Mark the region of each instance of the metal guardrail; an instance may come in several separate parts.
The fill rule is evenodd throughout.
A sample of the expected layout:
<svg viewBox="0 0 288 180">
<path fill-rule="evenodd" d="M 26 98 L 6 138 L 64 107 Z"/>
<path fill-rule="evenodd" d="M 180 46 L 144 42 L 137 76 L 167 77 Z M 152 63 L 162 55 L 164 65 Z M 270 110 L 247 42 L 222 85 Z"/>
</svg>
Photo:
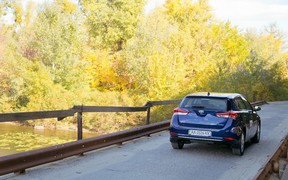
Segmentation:
<svg viewBox="0 0 288 180">
<path fill-rule="evenodd" d="M 280 167 L 280 160 L 281 158 L 285 159 L 285 166 L 287 165 L 288 151 L 288 135 L 283 139 L 282 139 L 278 147 L 272 156 L 258 172 L 256 176 L 253 178 L 256 180 L 262 180 L 277 179 L 287 179 L 287 175 L 286 174 L 285 178 L 282 176 L 284 171 L 283 167 Z M 280 172 L 280 169 L 282 169 L 282 172 Z M 275 176 L 274 177 L 274 178 L 271 177 Z"/>
<path fill-rule="evenodd" d="M 256 101 L 251 103 L 251 105 L 256 106 L 258 106 L 262 105 L 267 104 L 267 102 L 263 100 L 259 101 Z"/>
<path fill-rule="evenodd" d="M 0 122 L 18 121 L 33 120 L 48 118 L 56 118 L 59 120 L 61 120 L 66 117 L 73 116 L 74 116 L 75 111 L 73 110 L 57 110 L 53 111 L 43 111 L 27 112 L 9 113 L 4 113 L 0 114 Z"/>
<path fill-rule="evenodd" d="M 165 101 L 149 101 L 142 107 L 129 107 L 107 106 L 75 106 L 68 110 L 46 111 L 29 112 L 9 113 L 0 114 L 0 122 L 17 121 L 33 120 L 49 118 L 57 118 L 58 120 L 62 120 L 67 117 L 73 116 L 77 113 L 77 141 L 35 150 L 15 154 L 2 157 L 0 157 L 0 175 L 2 175 L 14 172 L 25 172 L 25 169 L 39 165 L 63 159 L 71 156 L 83 154 L 85 152 L 120 143 L 161 131 L 166 130 L 169 126 L 169 121 L 165 121 L 153 124 L 150 124 L 150 108 L 157 105 L 178 104 L 181 100 L 169 100 Z M 82 114 L 88 112 L 140 112 L 143 111 L 147 111 L 146 126 L 142 126 L 128 130 L 82 140 Z"/>
<path fill-rule="evenodd" d="M 72 116 L 71 112 L 76 113 L 77 111 L 78 126 L 78 141 L 76 141 L 58 145 L 40 149 L 0 157 L 0 175 L 16 172 L 25 172 L 25 169 L 51 162 L 60 160 L 69 157 L 82 154 L 86 152 L 121 143 L 137 138 L 165 130 L 169 129 L 170 120 L 163 121 L 158 123 L 150 124 L 127 130 L 91 138 L 83 139 L 79 132 L 79 128 L 82 128 L 82 112 L 134 112 L 147 110 L 147 120 L 150 116 L 150 107 L 157 105 L 161 105 L 176 104 L 180 102 L 180 100 L 170 100 L 168 101 L 153 101 L 147 102 L 145 106 L 141 107 L 126 107 L 80 106 L 74 106 L 71 110 L 57 111 L 36 112 L 26 113 L 13 113 L 0 115 L 0 122 L 5 122 L 7 116 L 10 121 L 25 120 L 29 119 L 28 113 L 31 115 L 32 119 L 49 118 L 59 118 L 63 119 L 67 116 Z M 254 105 L 259 105 L 267 103 L 264 100 L 256 104 L 252 103 Z M 82 138 L 79 139 L 79 134 Z M 25 116 L 23 118 L 19 115 Z"/>
<path fill-rule="evenodd" d="M 149 101 L 142 107 L 130 107 L 110 106 L 75 106 L 72 108 L 76 113 L 77 111 L 77 140 L 81 140 L 83 135 L 82 129 L 82 116 L 83 112 L 141 112 L 145 111 L 147 112 L 146 119 L 146 125 L 150 124 L 150 121 L 151 107 L 156 106 L 163 105 L 180 104 L 178 103 L 182 100 L 168 100 L 164 101 Z"/>
<path fill-rule="evenodd" d="M 77 141 L 67 143 L 49 147 L 11 155 L 5 156 L 0 158 L 0 175 L 2 175 L 14 172 L 25 172 L 25 169 L 33 167 L 39 165 L 51 162 L 56 161 L 69 157 L 77 155 L 90 151 L 105 147 L 120 143 L 148 135 L 165 130 L 169 127 L 169 120 L 149 125 L 143 126 L 128 130 L 118 132 L 101 136 L 89 138 Z"/>
</svg>

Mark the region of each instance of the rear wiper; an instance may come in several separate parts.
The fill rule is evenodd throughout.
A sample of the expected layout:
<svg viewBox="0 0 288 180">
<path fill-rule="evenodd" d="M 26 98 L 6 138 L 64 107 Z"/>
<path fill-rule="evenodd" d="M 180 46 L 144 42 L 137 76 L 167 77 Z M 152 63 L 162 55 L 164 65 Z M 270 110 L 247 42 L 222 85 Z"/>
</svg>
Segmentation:
<svg viewBox="0 0 288 180">
<path fill-rule="evenodd" d="M 196 105 L 197 106 L 192 106 L 192 108 L 197 108 L 202 109 L 206 108 L 204 106 Z"/>
</svg>

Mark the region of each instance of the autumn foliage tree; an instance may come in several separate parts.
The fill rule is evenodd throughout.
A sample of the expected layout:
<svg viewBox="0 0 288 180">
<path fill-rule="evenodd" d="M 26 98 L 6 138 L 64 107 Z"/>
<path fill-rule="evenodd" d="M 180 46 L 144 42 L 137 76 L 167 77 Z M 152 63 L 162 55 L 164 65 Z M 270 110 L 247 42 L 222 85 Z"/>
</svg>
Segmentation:
<svg viewBox="0 0 288 180">
<path fill-rule="evenodd" d="M 288 53 L 283 49 L 284 39 L 275 26 L 269 26 L 261 33 L 256 33 L 251 31 L 241 32 L 229 23 L 220 21 L 215 18 L 207 0 L 166 0 L 164 5 L 144 13 L 146 1 L 142 0 L 82 0 L 78 2 L 67 0 L 55 0 L 37 5 L 28 1 L 25 6 L 18 0 L 2 0 L 0 4 L 0 16 L 3 17 L 10 13 L 12 18 L 11 23 L 4 23 L 3 18 L 0 22 L 0 112 L 62 109 L 69 108 L 76 104 L 99 105 L 144 105 L 146 101 L 153 100 L 179 99 L 188 93 L 196 91 L 214 91 L 243 93 L 250 101 L 263 99 L 268 100 L 288 100 Z M 101 127 L 99 131 L 119 130 L 139 123 L 133 116 L 117 114 L 117 118 L 105 114 L 101 115 L 90 116 L 84 127 L 94 130 L 96 126 Z M 163 120 L 163 114 L 158 114 L 154 119 Z M 105 118 L 106 125 L 94 119 Z M 112 128 L 116 123 L 118 127 Z"/>
</svg>

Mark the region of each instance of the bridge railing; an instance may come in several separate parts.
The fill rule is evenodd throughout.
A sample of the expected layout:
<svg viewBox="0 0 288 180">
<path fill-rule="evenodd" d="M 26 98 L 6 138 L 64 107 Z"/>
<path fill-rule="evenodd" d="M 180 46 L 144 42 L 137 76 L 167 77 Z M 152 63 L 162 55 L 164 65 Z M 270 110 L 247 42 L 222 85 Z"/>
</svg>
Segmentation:
<svg viewBox="0 0 288 180">
<path fill-rule="evenodd" d="M 85 112 L 142 112 L 147 112 L 146 121 L 146 125 L 150 124 L 150 111 L 151 107 L 155 106 L 164 105 L 178 104 L 181 100 L 168 100 L 164 101 L 151 101 L 147 102 L 144 106 L 138 107 L 132 107 L 110 106 L 86 106 L 80 105 L 74 106 L 70 109 L 66 110 L 42 111 L 28 112 L 6 113 L 4 113 L 0 114 L 0 122 L 24 121 L 27 120 L 36 120 L 50 118 L 57 118 L 58 121 L 65 119 L 63 118 L 74 116 L 76 112 L 77 114 L 77 140 L 81 140 L 83 136 L 83 130 L 82 121 L 83 123 L 82 114 Z"/>
<path fill-rule="evenodd" d="M 27 112 L 15 113 L 10 113 L 0 114 L 0 122 L 14 121 L 33 120 L 47 118 L 56 118 L 60 121 L 66 117 L 73 116 L 77 112 L 78 132 L 78 140 L 76 141 L 30 151 L 0 157 L 0 176 L 6 174 L 14 172 L 25 172 L 25 169 L 43 164 L 60 160 L 69 157 L 77 155 L 83 155 L 83 153 L 116 144 L 120 144 L 127 141 L 144 136 L 169 129 L 170 120 L 163 121 L 156 123 L 150 124 L 150 108 L 157 105 L 163 105 L 178 104 L 181 100 L 169 100 L 167 101 L 149 101 L 142 107 L 124 107 L 102 106 L 75 106 L 71 109 L 67 110 L 53 111 Z M 138 112 L 141 111 L 147 111 L 146 125 L 127 130 L 117 132 L 100 136 L 84 139 L 82 139 L 82 114 L 85 112 Z M 257 102 L 257 105 L 261 105 L 266 103 L 265 101 Z"/>
</svg>

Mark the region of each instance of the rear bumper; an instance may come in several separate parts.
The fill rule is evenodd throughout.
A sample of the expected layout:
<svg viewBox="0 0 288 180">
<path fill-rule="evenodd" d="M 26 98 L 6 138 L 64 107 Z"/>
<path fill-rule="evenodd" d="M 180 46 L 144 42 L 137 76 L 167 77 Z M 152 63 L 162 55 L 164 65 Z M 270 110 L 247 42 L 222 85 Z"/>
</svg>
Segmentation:
<svg viewBox="0 0 288 180">
<path fill-rule="evenodd" d="M 192 143 L 193 142 L 211 144 L 211 143 L 218 144 L 225 144 L 229 145 L 233 147 L 239 145 L 239 139 L 240 137 L 236 134 L 226 130 L 220 129 L 222 130 L 213 130 L 212 132 L 212 136 L 193 136 L 189 134 L 187 128 L 186 130 L 180 129 L 170 128 L 170 142 L 182 142 L 186 144 Z"/>
<path fill-rule="evenodd" d="M 221 142 L 224 140 L 220 139 L 210 138 L 194 137 L 190 137 L 178 136 L 176 137 L 170 137 L 170 142 L 184 141 L 191 142 L 195 141 L 198 142 Z"/>
<path fill-rule="evenodd" d="M 198 143 L 213 144 L 224 144 L 232 146 L 234 146 L 238 145 L 238 140 L 236 140 L 228 141 L 223 139 L 225 138 L 221 139 L 210 138 L 194 137 L 187 137 L 177 136 L 175 137 L 170 137 L 170 142 L 182 142 L 186 144 L 194 143 Z"/>
</svg>

